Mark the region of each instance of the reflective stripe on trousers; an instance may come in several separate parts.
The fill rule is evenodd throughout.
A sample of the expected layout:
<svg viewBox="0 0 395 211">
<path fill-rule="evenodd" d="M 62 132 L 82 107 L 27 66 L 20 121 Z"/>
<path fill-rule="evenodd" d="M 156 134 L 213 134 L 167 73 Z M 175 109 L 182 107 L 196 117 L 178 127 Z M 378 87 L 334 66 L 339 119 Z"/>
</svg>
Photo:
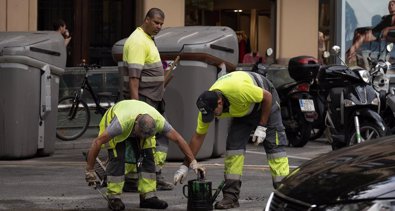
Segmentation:
<svg viewBox="0 0 395 211">
<path fill-rule="evenodd" d="M 264 148 L 267 155 L 268 163 L 270 167 L 271 174 L 274 182 L 281 180 L 285 176 L 289 174 L 289 166 L 287 156 L 284 148 L 287 144 L 287 139 L 285 133 L 285 129 L 282 123 L 281 112 L 279 104 L 279 98 L 277 93 L 270 82 L 266 78 L 261 75 L 255 73 L 250 76 L 257 82 L 257 85 L 271 92 L 273 97 L 273 100 L 271 112 L 267 125 L 266 138 L 263 143 Z M 246 144 L 248 143 L 251 132 L 255 130 L 260 119 L 261 113 L 260 106 L 255 106 L 254 110 L 250 114 L 243 117 L 233 118 L 229 130 L 227 140 L 227 151 L 234 150 L 245 150 Z"/>
<path fill-rule="evenodd" d="M 108 152 L 109 162 L 106 169 L 106 172 L 108 176 L 107 187 L 107 195 L 110 197 L 115 197 L 119 196 L 122 192 L 123 184 L 124 186 L 125 170 L 127 165 L 125 156 L 126 148 L 126 142 L 129 141 L 132 143 L 132 147 L 134 152 L 138 152 L 143 158 L 141 164 L 141 166 L 137 169 L 139 173 L 138 190 L 141 194 L 145 194 L 157 191 L 156 190 L 156 182 L 155 163 L 153 154 L 152 141 L 143 140 L 143 149 L 139 150 L 135 150 L 135 147 L 137 147 L 136 140 L 133 143 L 133 139 L 128 139 L 124 141 L 117 144 L 115 149 L 109 149 Z M 138 153 L 133 153 L 135 157 Z M 134 159 L 130 159 L 137 161 L 136 157 Z"/>
<path fill-rule="evenodd" d="M 156 172 L 160 172 L 164 165 L 166 160 L 167 155 L 168 154 L 163 152 L 157 151 L 155 151 L 154 156 L 155 156 L 155 160 Z"/>
<path fill-rule="evenodd" d="M 240 180 L 243 172 L 244 163 L 245 155 L 244 157 L 245 151 L 243 150 L 227 150 L 226 153 L 224 162 L 225 164 L 225 179 L 227 179 Z"/>
<path fill-rule="evenodd" d="M 283 178 L 289 174 L 289 165 L 286 150 L 285 152 L 284 145 L 282 144 L 286 143 L 286 136 L 285 131 L 279 132 L 275 129 L 272 129 L 267 131 L 267 137 L 263 144 L 267 155 L 268 165 L 269 163 L 270 171 L 272 176 L 273 182 L 278 182 L 282 180 L 282 178 Z"/>
<path fill-rule="evenodd" d="M 289 174 L 289 169 L 288 158 L 286 157 L 278 157 L 280 158 L 268 159 L 273 182 L 280 182 L 283 178 Z"/>
</svg>

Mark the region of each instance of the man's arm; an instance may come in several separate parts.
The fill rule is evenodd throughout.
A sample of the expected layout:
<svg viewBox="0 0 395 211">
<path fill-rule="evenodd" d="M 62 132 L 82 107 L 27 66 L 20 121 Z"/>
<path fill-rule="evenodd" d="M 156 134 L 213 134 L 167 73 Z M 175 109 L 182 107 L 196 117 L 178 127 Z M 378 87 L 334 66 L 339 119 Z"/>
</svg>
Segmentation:
<svg viewBox="0 0 395 211">
<path fill-rule="evenodd" d="M 138 92 L 139 88 L 139 78 L 133 77 L 129 77 L 129 85 L 130 99 L 132 99 L 139 100 L 139 96 Z"/>
<path fill-rule="evenodd" d="M 195 132 L 192 137 L 191 142 L 190 141 L 189 146 L 194 156 L 196 157 L 204 141 L 206 134 L 199 134 Z M 187 160 L 184 160 L 183 164 L 186 165 L 188 165 Z"/>
<path fill-rule="evenodd" d="M 64 42 L 65 40 L 65 45 L 66 47 L 69 43 L 71 39 L 71 35 L 70 37 L 65 38 Z"/>
<path fill-rule="evenodd" d="M 194 156 L 196 156 L 198 153 L 204 141 L 206 134 L 199 134 L 195 132 L 192 137 L 191 141 L 189 145 L 191 149 Z"/>
<path fill-rule="evenodd" d="M 195 160 L 195 157 L 193 153 L 185 140 L 175 129 L 171 129 L 167 134 L 166 132 L 166 137 L 176 143 L 182 152 L 183 152 L 187 159 L 188 165 L 191 161 Z"/>
<path fill-rule="evenodd" d="M 205 175 L 205 168 L 198 164 L 192 151 L 180 134 L 173 129 L 169 132 L 168 132 L 166 136 L 171 140 L 174 140 L 178 145 L 185 155 L 186 157 L 184 160 L 184 162 L 176 172 L 174 176 L 174 182 L 175 186 L 178 182 L 183 184 L 183 180 L 187 177 L 188 171 L 190 168 L 194 170 L 196 174 Z M 195 150 L 194 151 L 196 155 L 198 153 L 196 152 L 200 149 L 201 143 L 195 146 Z M 197 139 L 196 141 L 193 142 L 197 142 Z M 204 135 L 203 138 L 204 140 Z M 203 141 L 202 139 L 201 142 Z"/>
<path fill-rule="evenodd" d="M 86 170 L 92 170 L 94 169 L 94 165 L 96 158 L 98 155 L 100 151 L 101 147 L 101 145 L 107 143 L 111 138 L 108 132 L 106 131 L 104 131 L 104 132 L 93 140 L 91 146 L 89 150 L 87 161 L 87 165 Z"/>
<path fill-rule="evenodd" d="M 272 97 L 271 93 L 266 90 L 263 90 L 263 97 L 261 110 L 262 109 L 261 113 L 261 117 L 259 123 L 259 125 L 264 126 L 266 126 L 269 118 L 270 116 L 272 104 Z"/>
<path fill-rule="evenodd" d="M 272 101 L 272 97 L 271 93 L 263 89 L 263 99 L 261 103 L 261 114 L 259 122 L 256 128 L 252 138 L 252 143 L 253 141 L 255 145 L 258 145 L 264 141 L 266 137 L 267 124 L 271 113 Z"/>
</svg>

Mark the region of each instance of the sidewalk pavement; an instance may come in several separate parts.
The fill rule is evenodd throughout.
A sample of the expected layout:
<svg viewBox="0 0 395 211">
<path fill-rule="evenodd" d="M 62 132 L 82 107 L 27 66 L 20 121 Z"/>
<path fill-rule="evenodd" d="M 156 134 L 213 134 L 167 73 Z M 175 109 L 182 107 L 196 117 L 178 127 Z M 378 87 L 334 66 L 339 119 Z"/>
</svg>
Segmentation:
<svg viewBox="0 0 395 211">
<path fill-rule="evenodd" d="M 64 141 L 57 139 L 55 143 L 55 152 L 59 151 L 60 150 L 70 150 L 85 149 L 89 149 L 94 137 L 84 137 L 86 138 L 81 138 L 77 140 L 73 141 Z"/>
</svg>

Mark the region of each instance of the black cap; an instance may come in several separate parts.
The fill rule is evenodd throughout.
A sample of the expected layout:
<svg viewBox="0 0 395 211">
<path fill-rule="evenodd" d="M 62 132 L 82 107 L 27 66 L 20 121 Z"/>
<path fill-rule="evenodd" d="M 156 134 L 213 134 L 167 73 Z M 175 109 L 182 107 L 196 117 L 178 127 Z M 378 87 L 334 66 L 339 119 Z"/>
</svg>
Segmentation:
<svg viewBox="0 0 395 211">
<path fill-rule="evenodd" d="M 202 115 L 202 118 L 203 122 L 207 123 L 212 121 L 214 118 L 214 111 L 217 107 L 218 103 L 218 98 L 219 98 L 216 92 L 212 91 L 205 91 L 199 96 L 197 101 L 196 104 L 198 108 Z"/>
</svg>

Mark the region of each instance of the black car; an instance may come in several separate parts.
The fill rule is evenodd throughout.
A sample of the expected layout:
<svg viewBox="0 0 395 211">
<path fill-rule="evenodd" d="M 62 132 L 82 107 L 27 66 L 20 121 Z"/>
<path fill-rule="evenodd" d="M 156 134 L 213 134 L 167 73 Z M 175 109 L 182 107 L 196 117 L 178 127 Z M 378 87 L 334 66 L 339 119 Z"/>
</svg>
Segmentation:
<svg viewBox="0 0 395 211">
<path fill-rule="evenodd" d="M 314 211 L 318 210 L 335 211 L 395 211 L 395 136 L 389 136 L 378 139 L 369 141 L 325 154 L 305 163 L 290 173 L 290 175 L 283 179 L 282 184 L 271 194 L 266 206 L 265 211 Z"/>
</svg>

